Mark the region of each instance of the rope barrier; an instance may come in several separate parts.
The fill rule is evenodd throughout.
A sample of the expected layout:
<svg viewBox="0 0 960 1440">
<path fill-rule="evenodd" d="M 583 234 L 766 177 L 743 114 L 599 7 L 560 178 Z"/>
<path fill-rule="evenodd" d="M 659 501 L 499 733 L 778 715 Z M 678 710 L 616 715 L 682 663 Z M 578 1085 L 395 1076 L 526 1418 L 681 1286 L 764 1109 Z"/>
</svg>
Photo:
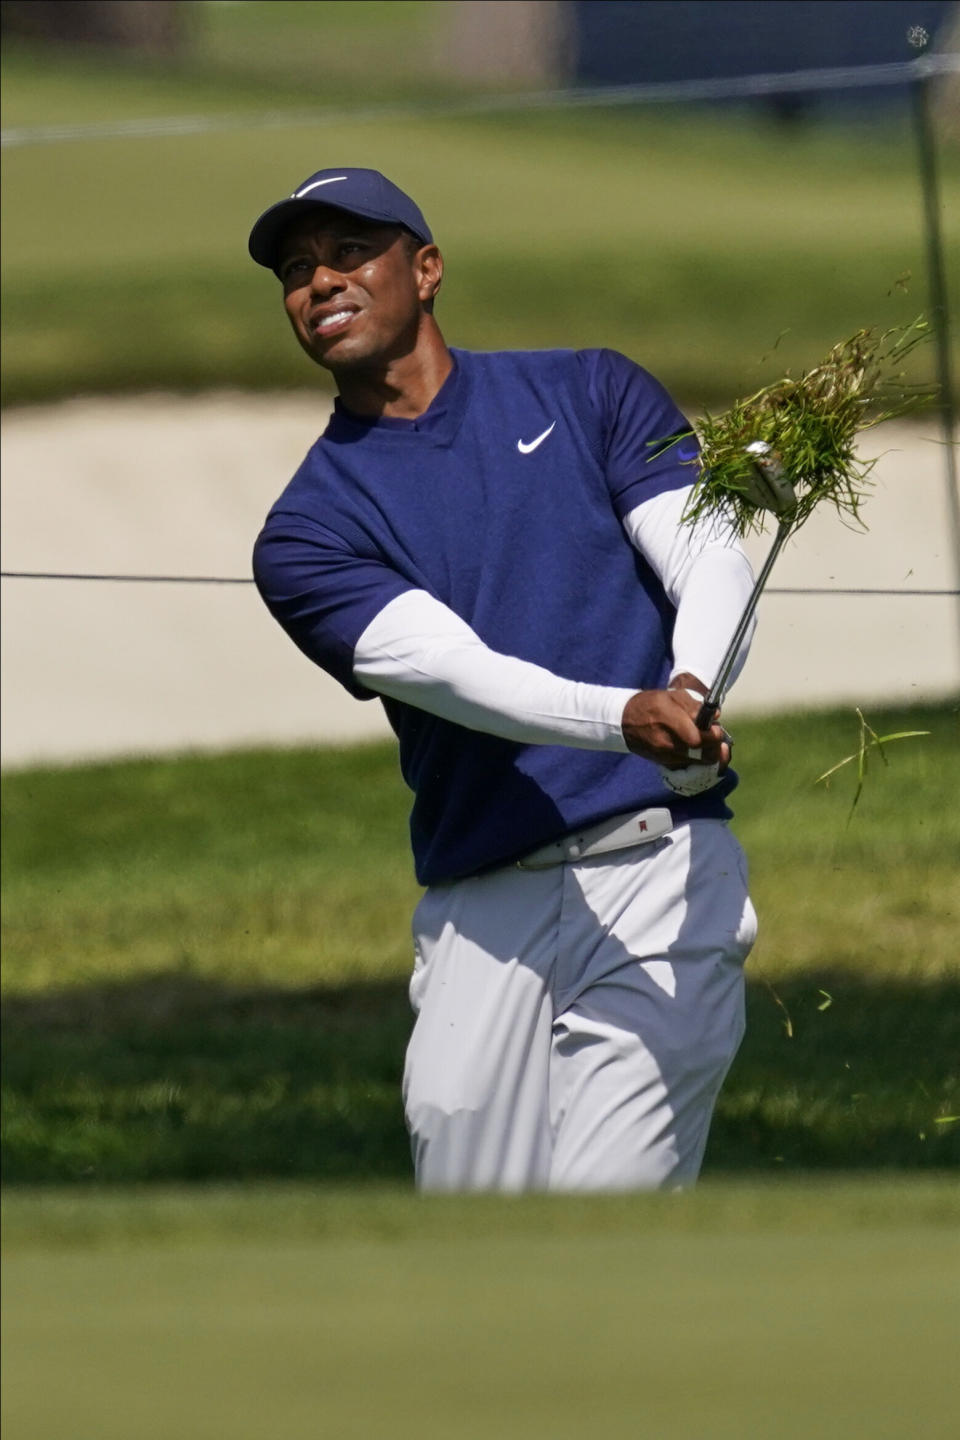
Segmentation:
<svg viewBox="0 0 960 1440">
<path fill-rule="evenodd" d="M 1 579 L 30 579 L 72 581 L 93 581 L 123 583 L 195 584 L 250 585 L 254 583 L 253 577 L 230 577 L 91 573 L 13 571 L 1 571 Z"/>
<path fill-rule="evenodd" d="M 0 131 L 0 148 L 108 139 L 132 139 L 201 135 L 217 131 L 288 128 L 407 118 L 458 118 L 536 110 L 693 102 L 701 100 L 756 99 L 789 94 L 910 85 L 938 75 L 960 73 L 960 53 L 921 55 L 909 61 L 860 66 L 823 68 L 701 80 L 650 82 L 626 85 L 573 88 L 502 95 L 482 95 L 459 100 L 403 105 L 388 105 L 344 110 L 272 111 L 255 114 L 193 115 L 59 125 L 19 126 Z"/>
<path fill-rule="evenodd" d="M 86 581 L 124 583 L 226 585 L 254 585 L 252 577 L 194 576 L 21 571 L 0 571 L 0 579 L 23 579 L 65 581 Z M 767 587 L 764 593 L 770 595 L 862 596 L 955 597 L 960 596 L 960 589 L 901 589 L 865 588 Z"/>
</svg>

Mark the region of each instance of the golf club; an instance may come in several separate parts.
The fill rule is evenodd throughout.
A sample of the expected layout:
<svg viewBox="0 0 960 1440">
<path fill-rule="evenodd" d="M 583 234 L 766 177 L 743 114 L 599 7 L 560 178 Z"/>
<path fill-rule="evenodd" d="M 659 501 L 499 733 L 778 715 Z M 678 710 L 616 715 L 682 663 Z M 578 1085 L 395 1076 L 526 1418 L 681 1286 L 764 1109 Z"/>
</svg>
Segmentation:
<svg viewBox="0 0 960 1440">
<path fill-rule="evenodd" d="M 709 728 L 719 710 L 730 673 L 753 616 L 761 594 L 778 555 L 790 533 L 796 504 L 796 496 L 793 485 L 785 475 L 777 457 L 771 453 L 767 442 L 757 440 L 745 448 L 753 459 L 754 476 L 746 492 L 754 503 L 777 516 L 779 523 L 775 538 L 723 658 L 719 670 L 694 722 L 701 731 Z"/>
</svg>

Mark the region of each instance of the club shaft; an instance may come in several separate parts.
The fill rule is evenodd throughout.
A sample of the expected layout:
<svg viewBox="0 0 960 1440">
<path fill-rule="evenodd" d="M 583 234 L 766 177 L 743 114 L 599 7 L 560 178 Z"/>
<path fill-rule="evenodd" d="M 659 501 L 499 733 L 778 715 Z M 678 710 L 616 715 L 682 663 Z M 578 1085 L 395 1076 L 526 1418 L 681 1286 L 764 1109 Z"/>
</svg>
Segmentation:
<svg viewBox="0 0 960 1440">
<path fill-rule="evenodd" d="M 695 723 L 700 730 L 707 730 L 712 723 L 720 706 L 732 668 L 747 633 L 760 597 L 777 557 L 791 530 L 790 521 L 781 521 L 772 545 L 727 649 L 716 677 L 697 715 Z"/>
</svg>

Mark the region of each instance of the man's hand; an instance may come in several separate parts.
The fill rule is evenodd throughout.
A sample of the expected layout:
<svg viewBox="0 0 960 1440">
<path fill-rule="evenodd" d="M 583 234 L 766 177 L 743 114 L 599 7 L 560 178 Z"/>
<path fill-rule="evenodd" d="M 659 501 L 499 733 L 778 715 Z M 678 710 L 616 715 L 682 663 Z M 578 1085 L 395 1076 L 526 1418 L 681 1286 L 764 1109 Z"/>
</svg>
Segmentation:
<svg viewBox="0 0 960 1440">
<path fill-rule="evenodd" d="M 666 690 L 642 691 L 631 697 L 624 710 L 621 725 L 628 749 L 667 768 L 684 768 L 692 763 L 719 764 L 721 772 L 730 762 L 730 748 L 722 727 L 715 722 L 705 731 L 698 730 L 694 721 L 701 706 L 687 691 L 691 689 L 704 696 L 707 689 L 697 677 L 687 674 L 674 676 Z"/>
</svg>

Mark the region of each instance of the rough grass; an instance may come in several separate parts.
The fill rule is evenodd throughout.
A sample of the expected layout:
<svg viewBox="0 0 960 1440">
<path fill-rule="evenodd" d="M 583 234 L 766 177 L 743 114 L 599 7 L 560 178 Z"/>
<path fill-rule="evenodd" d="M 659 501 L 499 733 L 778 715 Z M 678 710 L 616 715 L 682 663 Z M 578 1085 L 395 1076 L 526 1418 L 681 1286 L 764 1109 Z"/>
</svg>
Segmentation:
<svg viewBox="0 0 960 1440">
<path fill-rule="evenodd" d="M 840 516 L 856 522 L 875 462 L 857 457 L 857 440 L 864 430 L 931 404 L 936 389 L 903 385 L 903 365 L 914 347 L 931 339 L 934 333 L 926 322 L 920 322 L 882 334 L 864 330 L 833 346 L 824 360 L 813 369 L 767 386 L 720 415 L 707 413 L 697 422 L 702 468 L 686 512 L 690 521 L 712 517 L 731 524 L 738 535 L 762 530 L 772 511 L 781 527 L 795 533 L 825 501 L 832 504 Z"/>
<path fill-rule="evenodd" d="M 409 1165 L 398 1079 L 410 1020 L 405 991 L 409 962 L 408 920 L 417 894 L 406 853 L 404 793 L 390 746 L 345 750 L 256 753 L 9 774 L 5 781 L 5 1174 L 17 1183 L 292 1177 L 407 1177 Z M 878 730 L 929 729 L 932 735 L 890 747 L 888 769 L 875 763 L 849 825 L 854 777 L 839 775 L 828 793 L 813 780 L 855 745 L 858 725 L 852 712 L 738 723 L 738 828 L 750 855 L 762 933 L 749 968 L 750 1031 L 721 1097 L 706 1169 L 793 1173 L 849 1167 L 927 1169 L 960 1161 L 956 1037 L 960 1006 L 956 943 L 960 820 L 942 798 L 960 785 L 955 711 L 945 706 L 867 715 Z"/>
</svg>

